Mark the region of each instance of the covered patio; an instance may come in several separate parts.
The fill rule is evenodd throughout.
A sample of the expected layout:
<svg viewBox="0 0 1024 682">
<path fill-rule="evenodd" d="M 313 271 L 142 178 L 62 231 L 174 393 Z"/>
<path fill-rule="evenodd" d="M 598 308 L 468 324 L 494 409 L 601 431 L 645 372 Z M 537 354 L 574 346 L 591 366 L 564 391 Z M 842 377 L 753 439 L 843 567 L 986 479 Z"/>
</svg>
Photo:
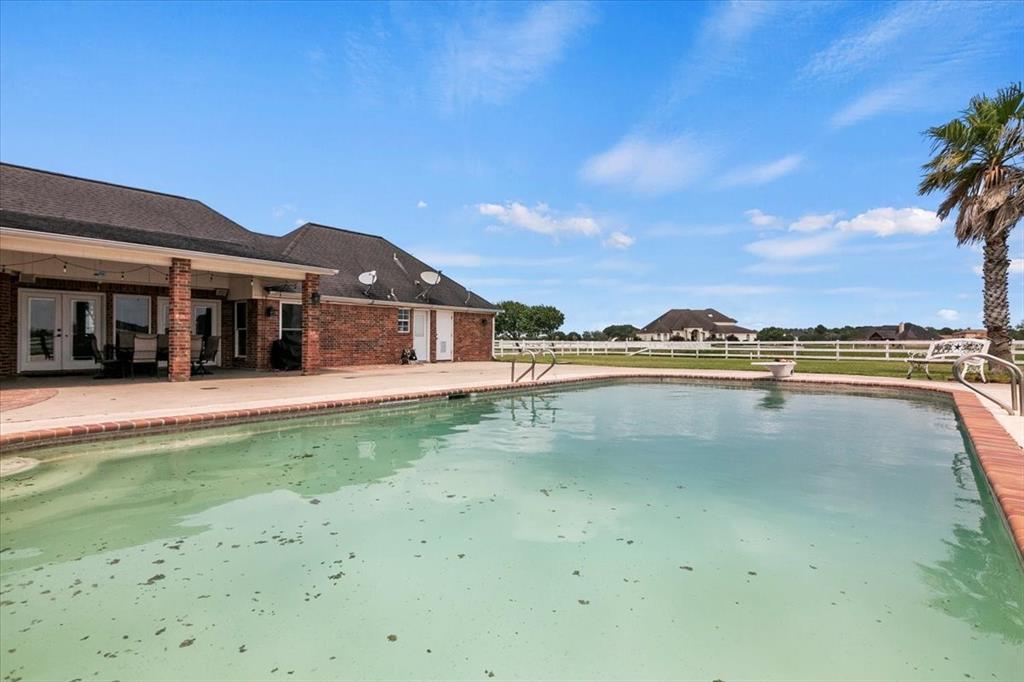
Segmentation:
<svg viewBox="0 0 1024 682">
<path fill-rule="evenodd" d="M 48 234 L 4 226 L 0 228 L 4 248 L 0 254 L 0 300 L 9 301 L 11 323 L 2 330 L 6 374 L 81 372 L 99 368 L 104 363 L 119 365 L 121 372 L 141 364 L 140 371 L 164 374 L 172 382 L 189 381 L 198 362 L 223 367 L 266 367 L 271 340 L 291 333 L 302 342 L 302 373 L 315 374 L 320 366 L 320 275 L 336 273 L 333 269 L 263 259 L 241 246 L 225 243 L 207 245 L 196 239 L 193 250 L 152 244 L 120 243 L 80 235 Z M 260 303 L 267 297 L 266 288 L 291 283 L 301 288 L 302 296 L 290 309 L 277 300 Z"/>
</svg>

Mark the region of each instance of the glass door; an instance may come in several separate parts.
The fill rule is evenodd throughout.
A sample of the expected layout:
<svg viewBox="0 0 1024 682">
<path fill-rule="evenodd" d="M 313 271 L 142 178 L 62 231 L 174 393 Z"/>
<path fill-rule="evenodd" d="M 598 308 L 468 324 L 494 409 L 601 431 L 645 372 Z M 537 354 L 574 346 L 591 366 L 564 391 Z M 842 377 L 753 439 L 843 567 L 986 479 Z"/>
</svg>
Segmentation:
<svg viewBox="0 0 1024 682">
<path fill-rule="evenodd" d="M 62 361 L 61 344 L 60 310 L 61 294 L 26 292 L 22 300 L 19 328 L 21 355 L 21 371 L 33 371 L 60 370 Z"/>
<path fill-rule="evenodd" d="M 92 348 L 92 336 L 96 337 L 98 349 L 102 349 L 98 324 L 101 299 L 98 295 L 76 294 L 64 294 L 64 308 L 62 342 L 63 350 L 62 369 L 87 369 L 95 365 L 95 361 Z"/>
</svg>

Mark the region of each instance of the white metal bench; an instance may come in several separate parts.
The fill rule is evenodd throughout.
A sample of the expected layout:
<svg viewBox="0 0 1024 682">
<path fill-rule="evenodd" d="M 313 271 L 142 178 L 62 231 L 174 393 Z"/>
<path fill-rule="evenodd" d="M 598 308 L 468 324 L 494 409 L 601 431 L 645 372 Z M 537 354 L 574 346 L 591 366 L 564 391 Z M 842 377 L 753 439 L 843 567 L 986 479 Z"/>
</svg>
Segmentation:
<svg viewBox="0 0 1024 682">
<path fill-rule="evenodd" d="M 909 379 L 914 371 L 923 369 L 928 379 L 932 378 L 929 372 L 929 366 L 936 364 L 944 364 L 951 365 L 963 356 L 987 353 L 990 345 L 990 340 L 984 339 L 976 339 L 956 338 L 936 341 L 930 344 L 927 352 L 910 354 L 906 359 L 908 366 L 907 378 Z M 964 376 L 971 371 L 976 372 L 984 383 L 988 383 L 984 373 L 985 365 L 985 360 L 981 358 L 967 360 L 962 364 Z"/>
</svg>

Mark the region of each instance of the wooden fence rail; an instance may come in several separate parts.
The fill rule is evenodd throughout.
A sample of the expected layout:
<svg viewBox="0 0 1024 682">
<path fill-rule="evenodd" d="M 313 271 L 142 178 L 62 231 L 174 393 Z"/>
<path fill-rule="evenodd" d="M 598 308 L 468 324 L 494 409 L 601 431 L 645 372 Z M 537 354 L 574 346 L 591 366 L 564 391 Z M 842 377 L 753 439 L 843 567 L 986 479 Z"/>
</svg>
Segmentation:
<svg viewBox="0 0 1024 682">
<path fill-rule="evenodd" d="M 910 354 L 927 352 L 930 342 L 926 341 L 785 341 L 775 342 L 759 341 L 747 342 L 715 341 L 701 342 L 671 341 L 650 342 L 636 341 L 585 341 L 503 340 L 499 339 L 494 341 L 494 356 L 498 358 L 516 355 L 524 349 L 539 350 L 549 349 L 557 355 L 637 355 L 663 357 L 719 358 L 726 359 L 790 358 L 810 360 L 877 360 L 903 362 Z M 1024 341 L 1013 341 L 1014 362 L 1024 365 Z"/>
</svg>

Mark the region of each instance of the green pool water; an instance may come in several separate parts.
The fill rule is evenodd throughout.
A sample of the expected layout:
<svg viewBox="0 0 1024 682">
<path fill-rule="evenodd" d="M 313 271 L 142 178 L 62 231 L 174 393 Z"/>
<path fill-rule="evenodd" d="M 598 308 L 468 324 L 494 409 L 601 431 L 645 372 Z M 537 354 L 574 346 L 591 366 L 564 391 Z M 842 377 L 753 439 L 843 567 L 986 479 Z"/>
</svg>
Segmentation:
<svg viewBox="0 0 1024 682">
<path fill-rule="evenodd" d="M 685 384 L 606 385 L 198 431 L 52 450 L 38 468 L 0 482 L 0 673 L 4 682 L 19 680 L 642 679 L 717 680 L 1021 680 L 1024 676 L 1024 575 L 1009 536 L 969 454 L 951 406 L 942 401 Z"/>
</svg>

